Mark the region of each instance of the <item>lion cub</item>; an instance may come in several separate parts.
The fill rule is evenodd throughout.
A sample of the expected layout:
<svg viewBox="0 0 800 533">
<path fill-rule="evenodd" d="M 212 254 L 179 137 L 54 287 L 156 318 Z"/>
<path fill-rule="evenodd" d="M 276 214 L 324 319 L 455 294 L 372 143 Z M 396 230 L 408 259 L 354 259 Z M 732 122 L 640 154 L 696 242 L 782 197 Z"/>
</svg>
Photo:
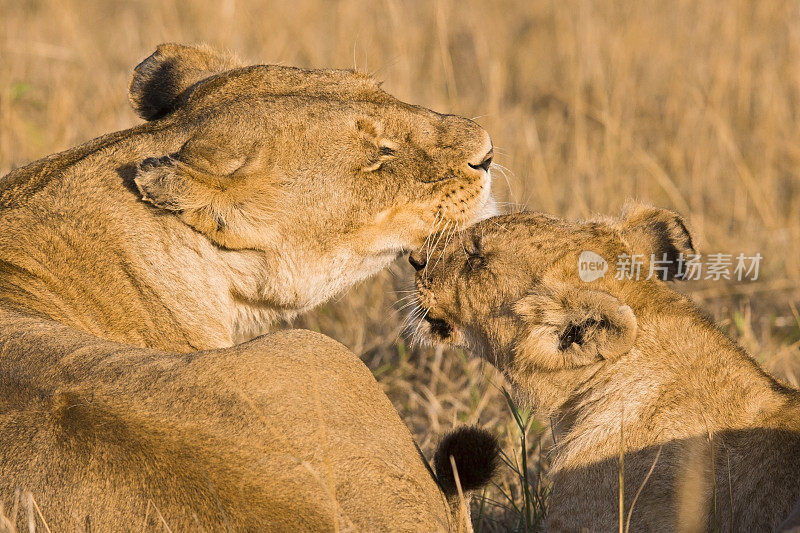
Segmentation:
<svg viewBox="0 0 800 533">
<path fill-rule="evenodd" d="M 521 394 L 542 412 L 552 415 L 557 443 L 552 471 L 554 484 L 548 518 L 549 530 L 615 530 L 621 521 L 633 531 L 710 529 L 754 531 L 773 530 L 786 520 L 800 494 L 800 392 L 781 383 L 763 371 L 748 354 L 728 338 L 686 297 L 655 276 L 648 280 L 649 257 L 663 258 L 662 279 L 681 279 L 681 255 L 695 254 L 691 237 L 681 217 L 669 211 L 637 205 L 619 217 L 576 222 L 538 213 L 522 213 L 485 220 L 442 248 L 418 250 L 409 258 L 417 270 L 418 301 L 426 313 L 421 333 L 426 340 L 470 349 L 501 369 Z M 613 268 L 621 254 L 644 256 L 641 279 L 617 279 Z M 579 276 L 579 257 L 588 250 L 598 262 L 597 278 L 587 282 Z M 624 471 L 624 507 L 620 518 L 620 470 Z M 618 460 L 624 449 L 624 467 Z"/>
</svg>

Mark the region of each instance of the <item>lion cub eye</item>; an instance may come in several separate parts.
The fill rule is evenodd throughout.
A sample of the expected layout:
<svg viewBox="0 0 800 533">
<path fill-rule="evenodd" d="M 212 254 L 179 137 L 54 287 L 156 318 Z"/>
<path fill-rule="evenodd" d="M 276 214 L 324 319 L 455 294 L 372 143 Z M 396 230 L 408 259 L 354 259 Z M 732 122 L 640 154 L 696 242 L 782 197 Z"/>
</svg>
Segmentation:
<svg viewBox="0 0 800 533">
<path fill-rule="evenodd" d="M 481 237 L 477 235 L 473 237 L 472 242 L 464 244 L 464 251 L 467 256 L 466 265 L 470 271 L 473 271 L 482 268 L 486 263 L 486 259 L 481 250 Z"/>
<path fill-rule="evenodd" d="M 380 152 L 381 156 L 392 156 L 394 155 L 396 150 L 393 148 L 389 146 L 381 146 L 380 148 Z"/>
<path fill-rule="evenodd" d="M 486 263 L 485 256 L 481 253 L 477 247 L 470 249 L 465 246 L 464 251 L 467 257 L 465 263 L 467 267 L 470 271 L 474 271 L 479 269 L 483 267 Z"/>
<path fill-rule="evenodd" d="M 485 258 L 481 255 L 476 253 L 468 254 L 466 264 L 470 271 L 474 271 L 479 269 L 483 267 L 486 262 Z"/>
</svg>

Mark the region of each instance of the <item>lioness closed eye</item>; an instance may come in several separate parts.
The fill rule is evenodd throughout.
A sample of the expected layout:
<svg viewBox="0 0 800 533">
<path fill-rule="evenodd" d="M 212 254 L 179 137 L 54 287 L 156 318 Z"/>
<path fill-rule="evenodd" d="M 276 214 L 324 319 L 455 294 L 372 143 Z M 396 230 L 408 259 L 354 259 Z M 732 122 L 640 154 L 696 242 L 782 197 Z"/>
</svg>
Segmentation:
<svg viewBox="0 0 800 533">
<path fill-rule="evenodd" d="M 679 254 L 694 254 L 693 241 L 682 219 L 670 211 L 636 205 L 619 217 L 576 222 L 537 213 L 506 215 L 483 221 L 442 247 L 415 251 L 410 258 L 417 270 L 418 301 L 426 313 L 421 335 L 430 342 L 452 344 L 474 351 L 502 370 L 519 392 L 540 410 L 553 415 L 556 443 L 548 521 L 549 530 L 615 530 L 619 522 L 619 452 L 624 448 L 624 521 L 632 531 L 713 530 L 772 531 L 787 519 L 800 495 L 800 393 L 770 377 L 741 349 L 716 328 L 689 299 L 658 279 L 617 279 L 612 270 L 586 283 L 579 275 L 578 262 L 582 253 L 589 250 L 613 266 L 620 254 L 640 254 L 646 259 L 642 272 L 648 272 L 647 258 L 665 259 L 670 267 L 661 272 L 669 279 L 679 279 Z"/>
</svg>

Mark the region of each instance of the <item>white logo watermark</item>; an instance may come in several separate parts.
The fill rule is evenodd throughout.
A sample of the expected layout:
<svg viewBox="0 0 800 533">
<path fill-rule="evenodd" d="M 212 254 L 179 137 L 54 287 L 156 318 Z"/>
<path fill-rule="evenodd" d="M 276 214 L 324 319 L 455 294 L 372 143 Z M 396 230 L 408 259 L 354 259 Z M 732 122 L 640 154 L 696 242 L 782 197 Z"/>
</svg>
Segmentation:
<svg viewBox="0 0 800 533">
<path fill-rule="evenodd" d="M 679 254 L 677 258 L 671 259 L 664 253 L 660 259 L 654 253 L 649 257 L 649 261 L 645 264 L 645 256 L 641 254 L 621 254 L 617 257 L 615 279 L 622 280 L 658 279 L 665 280 L 670 279 L 670 272 L 674 277 L 686 280 L 720 280 L 753 281 L 758 280 L 760 263 L 763 258 L 759 252 L 750 257 L 740 253 L 735 256 L 731 254 L 713 253 L 704 257 L 700 254 Z M 608 262 L 597 253 L 586 250 L 581 253 L 578 259 L 578 271 L 580 279 L 585 282 L 590 282 L 605 276 L 608 269 Z"/>
<path fill-rule="evenodd" d="M 588 250 L 581 253 L 578 260 L 578 270 L 580 279 L 585 282 L 591 282 L 604 276 L 608 269 L 608 263 L 603 257 L 596 253 Z"/>
</svg>

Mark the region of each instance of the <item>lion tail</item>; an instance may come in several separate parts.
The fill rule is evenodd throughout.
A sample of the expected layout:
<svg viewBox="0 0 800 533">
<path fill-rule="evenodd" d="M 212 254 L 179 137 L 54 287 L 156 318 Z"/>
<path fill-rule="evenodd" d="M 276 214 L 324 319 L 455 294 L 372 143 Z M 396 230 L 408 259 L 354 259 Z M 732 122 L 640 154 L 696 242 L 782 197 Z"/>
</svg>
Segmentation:
<svg viewBox="0 0 800 533">
<path fill-rule="evenodd" d="M 473 426 L 464 426 L 454 430 L 446 435 L 439 444 L 435 453 L 433 462 L 436 475 L 443 492 L 448 499 L 458 498 L 459 486 L 463 494 L 480 489 L 487 485 L 496 474 L 499 464 L 500 447 L 496 438 L 486 430 Z"/>
</svg>

